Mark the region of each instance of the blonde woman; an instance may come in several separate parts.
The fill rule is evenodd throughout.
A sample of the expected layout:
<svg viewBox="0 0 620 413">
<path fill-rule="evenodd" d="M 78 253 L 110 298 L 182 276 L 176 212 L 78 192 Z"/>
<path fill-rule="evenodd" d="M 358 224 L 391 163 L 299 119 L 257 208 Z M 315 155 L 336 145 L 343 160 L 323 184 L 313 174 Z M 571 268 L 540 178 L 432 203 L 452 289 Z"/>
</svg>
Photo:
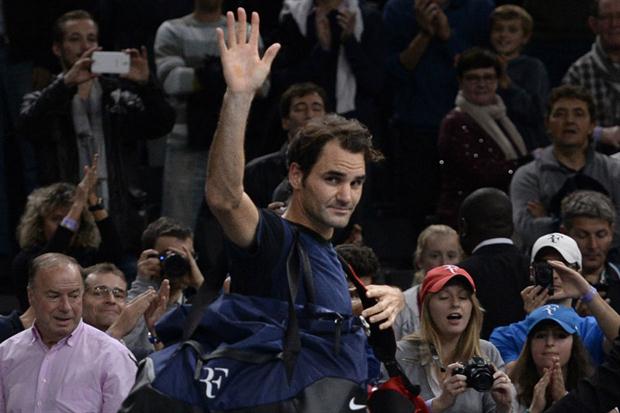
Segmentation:
<svg viewBox="0 0 620 413">
<path fill-rule="evenodd" d="M 30 263 L 35 257 L 48 252 L 59 252 L 74 257 L 83 267 L 102 262 L 118 262 L 121 255 L 120 242 L 117 232 L 101 200 L 94 192 L 97 180 L 96 157 L 91 167 L 85 167 L 84 177 L 78 185 L 60 182 L 34 190 L 28 197 L 26 206 L 17 228 L 17 238 L 21 250 L 13 261 L 12 272 L 20 305 L 24 311 L 29 306 L 26 292 Z"/>
<path fill-rule="evenodd" d="M 413 255 L 413 265 L 416 270 L 412 287 L 404 291 L 405 305 L 404 309 L 399 313 L 393 326 L 395 336 L 397 340 L 419 329 L 420 325 L 418 300 L 419 286 L 427 272 L 431 269 L 446 264 L 458 264 L 464 257 L 464 253 L 459 242 L 459 237 L 456 231 L 447 225 L 430 225 L 420 233 L 417 240 L 416 249 Z"/>
<path fill-rule="evenodd" d="M 443 265 L 428 272 L 420 288 L 421 328 L 419 332 L 409 336 L 399 342 L 396 357 L 403 370 L 409 379 L 420 385 L 421 395 L 433 413 L 480 412 L 510 412 L 516 405 L 514 388 L 508 376 L 502 371 L 504 364 L 498 351 L 492 344 L 479 338 L 483 315 L 475 293 L 475 283 L 469 274 L 461 268 L 454 265 Z M 467 364 L 477 359 L 480 364 L 477 384 L 468 379 Z"/>
</svg>

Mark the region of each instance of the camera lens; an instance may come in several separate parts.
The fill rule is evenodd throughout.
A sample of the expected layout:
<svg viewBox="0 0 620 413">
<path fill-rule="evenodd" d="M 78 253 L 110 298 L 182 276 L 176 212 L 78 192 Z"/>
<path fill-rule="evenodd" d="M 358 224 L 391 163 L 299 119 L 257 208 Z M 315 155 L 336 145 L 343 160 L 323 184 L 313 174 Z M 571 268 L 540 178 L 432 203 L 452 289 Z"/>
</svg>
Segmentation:
<svg viewBox="0 0 620 413">
<path fill-rule="evenodd" d="M 179 278 L 187 274 L 190 270 L 189 262 L 181 255 L 173 252 L 171 252 L 166 255 L 159 256 L 162 263 L 162 275 L 166 277 L 173 278 Z"/>
</svg>

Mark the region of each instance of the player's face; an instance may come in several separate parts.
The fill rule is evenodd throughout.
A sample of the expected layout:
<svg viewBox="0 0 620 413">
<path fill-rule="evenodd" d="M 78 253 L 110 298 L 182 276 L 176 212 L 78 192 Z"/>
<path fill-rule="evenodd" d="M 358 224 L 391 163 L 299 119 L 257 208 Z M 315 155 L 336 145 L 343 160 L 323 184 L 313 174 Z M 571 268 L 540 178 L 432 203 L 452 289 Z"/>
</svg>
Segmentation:
<svg viewBox="0 0 620 413">
<path fill-rule="evenodd" d="M 300 208 L 303 224 L 309 227 L 326 238 L 331 238 L 334 228 L 342 228 L 347 225 L 352 214 L 361 197 L 363 185 L 365 178 L 365 161 L 363 153 L 352 153 L 342 148 L 335 139 L 325 144 L 317 161 L 302 182 L 301 178 L 303 174 L 298 170 L 298 165 L 293 165 L 294 176 L 298 176 L 291 183 L 295 189 L 292 202 L 296 202 Z"/>
</svg>

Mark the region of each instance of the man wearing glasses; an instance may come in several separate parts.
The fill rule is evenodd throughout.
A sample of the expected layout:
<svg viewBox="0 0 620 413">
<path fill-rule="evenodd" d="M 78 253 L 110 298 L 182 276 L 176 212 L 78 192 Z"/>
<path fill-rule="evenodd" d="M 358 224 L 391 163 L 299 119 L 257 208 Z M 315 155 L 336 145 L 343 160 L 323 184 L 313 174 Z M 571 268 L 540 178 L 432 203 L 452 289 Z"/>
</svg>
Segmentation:
<svg viewBox="0 0 620 413">
<path fill-rule="evenodd" d="M 112 263 L 101 263 L 85 269 L 83 305 L 83 321 L 117 339 L 121 340 L 135 329 L 143 329 L 142 319 L 148 331 L 153 333 L 155 323 L 164 312 L 168 301 L 169 287 L 168 281 L 163 281 L 159 293 L 153 288 L 149 288 L 127 303 L 127 284 L 123 273 Z M 131 344 L 129 348 L 137 358 L 142 358 L 152 351 L 152 346 L 145 348 Z"/>
<path fill-rule="evenodd" d="M 613 147 L 616 152 L 620 146 L 620 72 L 617 66 L 620 61 L 620 0 L 594 0 L 592 4 L 591 15 L 587 21 L 596 38 L 591 50 L 573 63 L 563 79 L 563 83 L 579 85 L 588 90 L 592 95 L 595 101 L 598 115 L 596 119 L 597 126 L 594 131 L 593 136 L 595 142 L 599 141 Z"/>
<path fill-rule="evenodd" d="M 73 258 L 57 253 L 46 253 L 34 259 L 28 283 L 28 297 L 35 314 L 34 325 L 0 344 L 0 412 L 58 412 L 62 411 L 83 412 L 116 412 L 129 391 L 134 382 L 137 367 L 133 357 L 123 345 L 106 334 L 82 322 L 82 299 L 84 288 L 79 265 Z"/>
</svg>

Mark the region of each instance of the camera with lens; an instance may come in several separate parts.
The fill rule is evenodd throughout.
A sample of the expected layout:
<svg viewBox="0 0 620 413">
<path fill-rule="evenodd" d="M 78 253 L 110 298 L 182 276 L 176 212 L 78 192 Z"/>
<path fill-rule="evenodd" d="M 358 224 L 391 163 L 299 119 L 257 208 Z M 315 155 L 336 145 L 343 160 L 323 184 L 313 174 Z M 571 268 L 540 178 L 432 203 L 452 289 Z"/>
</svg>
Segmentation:
<svg viewBox="0 0 620 413">
<path fill-rule="evenodd" d="M 539 285 L 548 290 L 548 295 L 553 295 L 554 291 L 553 284 L 553 268 L 546 262 L 534 262 L 532 265 L 532 277 L 535 285 Z"/>
<path fill-rule="evenodd" d="M 466 376 L 466 380 L 467 386 L 472 388 L 479 392 L 484 392 L 488 391 L 492 388 L 494 380 L 493 375 L 495 371 L 494 367 L 486 362 L 483 358 L 474 356 L 466 366 L 462 368 L 454 368 L 452 375 L 460 374 Z"/>
<path fill-rule="evenodd" d="M 162 271 L 162 276 L 172 279 L 181 277 L 190 272 L 190 265 L 188 260 L 182 255 L 172 251 L 167 251 L 157 256 L 161 263 Z"/>
</svg>

